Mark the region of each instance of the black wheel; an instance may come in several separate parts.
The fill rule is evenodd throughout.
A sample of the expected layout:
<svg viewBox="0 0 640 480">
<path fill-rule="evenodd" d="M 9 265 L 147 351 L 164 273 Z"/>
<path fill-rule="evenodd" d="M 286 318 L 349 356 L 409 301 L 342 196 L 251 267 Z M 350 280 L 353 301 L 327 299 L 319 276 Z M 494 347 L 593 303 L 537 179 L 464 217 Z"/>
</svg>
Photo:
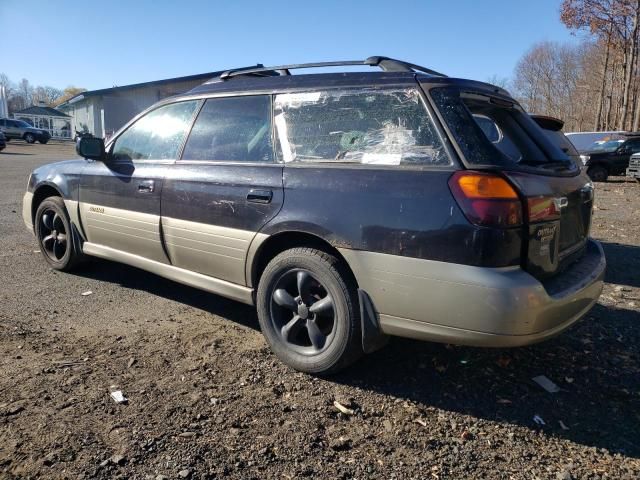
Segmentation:
<svg viewBox="0 0 640 480">
<path fill-rule="evenodd" d="M 43 144 L 47 144 L 48 140 L 39 140 L 39 143 Z"/>
<path fill-rule="evenodd" d="M 262 332 L 274 352 L 283 362 L 299 371 L 316 374 L 327 374 L 334 373 L 355 361 L 362 353 L 359 312 L 356 290 L 338 259 L 322 251 L 310 248 L 294 248 L 281 253 L 271 260 L 265 269 L 260 280 L 257 293 L 258 316 Z"/>
<path fill-rule="evenodd" d="M 68 271 L 74 268 L 82 260 L 83 256 L 78 245 L 75 244 L 77 240 L 72 231 L 70 221 L 63 200 L 59 197 L 49 197 L 40 203 L 35 216 L 35 233 L 39 243 L 40 250 L 51 267 L 58 270 Z"/>
<path fill-rule="evenodd" d="M 27 143 L 32 144 L 36 141 L 36 140 L 35 136 L 31 133 L 27 133 L 24 135 L 24 139 Z"/>
<path fill-rule="evenodd" d="M 607 169 L 601 166 L 596 165 L 588 168 L 587 172 L 588 176 L 595 182 L 606 182 L 608 177 L 608 173 Z"/>
</svg>

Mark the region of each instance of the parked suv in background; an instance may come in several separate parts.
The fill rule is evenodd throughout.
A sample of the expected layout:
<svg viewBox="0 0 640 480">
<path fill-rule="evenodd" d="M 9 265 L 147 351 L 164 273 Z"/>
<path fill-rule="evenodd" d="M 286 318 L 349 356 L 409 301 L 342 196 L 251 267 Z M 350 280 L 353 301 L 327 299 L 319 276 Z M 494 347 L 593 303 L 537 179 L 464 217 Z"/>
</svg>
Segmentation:
<svg viewBox="0 0 640 480">
<path fill-rule="evenodd" d="M 300 371 L 325 374 L 336 371 L 383 344 L 388 335 L 459 344 L 502 347 L 524 345 L 550 338 L 572 325 L 592 307 L 602 290 L 605 261 L 601 246 L 589 238 L 593 197 L 592 182 L 502 88 L 479 82 L 450 78 L 429 69 L 380 56 L 362 61 L 251 68 L 226 72 L 185 94 L 159 102 L 131 121 L 105 144 L 100 138 L 80 138 L 76 150 L 85 158 L 42 166 L 31 173 L 22 211 L 27 226 L 34 231 L 45 259 L 54 269 L 71 270 L 86 254 L 113 260 L 256 306 L 262 331 L 277 357 Z M 293 69 L 357 64 L 381 67 L 382 72 L 289 75 Z"/>
<path fill-rule="evenodd" d="M 635 154 L 630 157 L 629 166 L 626 171 L 627 176 L 634 179 L 638 182 L 640 182 L 640 154 Z"/>
<path fill-rule="evenodd" d="M 21 120 L 17 120 L 4 118 L 5 119 L 0 119 L 0 127 L 5 133 L 7 140 L 14 139 L 22 139 L 29 143 L 33 143 L 37 141 L 45 145 L 50 140 L 51 136 L 46 130 L 35 128 L 26 122 Z"/>
<path fill-rule="evenodd" d="M 624 175 L 628 166 L 631 155 L 640 152 L 640 134 L 636 133 L 628 133 L 620 136 L 621 138 L 617 139 L 613 139 L 603 142 L 596 142 L 585 152 L 580 156 L 589 176 L 593 181 L 600 182 L 605 182 L 610 175 Z"/>
</svg>

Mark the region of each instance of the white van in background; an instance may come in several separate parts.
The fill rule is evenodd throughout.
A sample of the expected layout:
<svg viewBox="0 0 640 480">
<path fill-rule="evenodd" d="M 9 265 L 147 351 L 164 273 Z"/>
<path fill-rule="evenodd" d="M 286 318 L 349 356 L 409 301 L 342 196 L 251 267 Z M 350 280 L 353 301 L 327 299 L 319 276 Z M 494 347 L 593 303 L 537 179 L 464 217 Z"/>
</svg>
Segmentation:
<svg viewBox="0 0 640 480">
<path fill-rule="evenodd" d="M 624 131 L 603 131 L 599 132 L 569 132 L 564 134 L 572 143 L 578 151 L 581 154 L 592 149 L 591 147 L 595 142 L 616 139 L 626 132 Z"/>
</svg>

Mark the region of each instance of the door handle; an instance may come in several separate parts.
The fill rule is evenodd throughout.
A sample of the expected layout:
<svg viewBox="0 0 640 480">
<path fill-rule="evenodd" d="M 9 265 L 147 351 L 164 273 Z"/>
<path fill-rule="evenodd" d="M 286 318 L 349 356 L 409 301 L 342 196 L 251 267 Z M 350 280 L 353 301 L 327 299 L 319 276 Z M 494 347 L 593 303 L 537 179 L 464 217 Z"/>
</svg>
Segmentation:
<svg viewBox="0 0 640 480">
<path fill-rule="evenodd" d="M 147 180 L 140 182 L 138 185 L 138 192 L 143 193 L 152 193 L 154 190 L 154 181 L 152 180 Z"/>
<path fill-rule="evenodd" d="M 273 192 L 271 190 L 251 189 L 247 196 L 247 201 L 254 203 L 258 203 L 267 204 L 271 202 L 273 196 Z"/>
</svg>

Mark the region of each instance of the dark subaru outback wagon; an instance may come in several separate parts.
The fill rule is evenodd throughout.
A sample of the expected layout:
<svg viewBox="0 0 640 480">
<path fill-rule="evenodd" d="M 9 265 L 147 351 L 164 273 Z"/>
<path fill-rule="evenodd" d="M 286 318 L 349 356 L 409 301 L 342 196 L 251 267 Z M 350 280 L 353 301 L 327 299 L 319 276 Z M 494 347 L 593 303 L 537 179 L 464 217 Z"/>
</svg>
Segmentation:
<svg viewBox="0 0 640 480">
<path fill-rule="evenodd" d="M 594 188 L 586 175 L 503 89 L 484 83 L 448 77 L 426 68 L 381 56 L 364 60 L 230 70 L 183 95 L 160 101 L 128 123 L 105 144 L 98 138 L 81 138 L 76 146 L 81 159 L 41 166 L 30 177 L 23 210 L 26 225 L 34 231 L 45 259 L 54 269 L 69 270 L 90 255 L 128 264 L 203 290 L 255 305 L 264 337 L 278 357 L 297 370 L 319 374 L 336 371 L 383 344 L 388 335 L 475 346 L 520 346 L 550 338 L 573 324 L 594 305 L 602 289 L 605 261 L 600 245 L 589 238 Z M 291 75 L 299 68 L 370 65 L 382 71 Z"/>
</svg>

